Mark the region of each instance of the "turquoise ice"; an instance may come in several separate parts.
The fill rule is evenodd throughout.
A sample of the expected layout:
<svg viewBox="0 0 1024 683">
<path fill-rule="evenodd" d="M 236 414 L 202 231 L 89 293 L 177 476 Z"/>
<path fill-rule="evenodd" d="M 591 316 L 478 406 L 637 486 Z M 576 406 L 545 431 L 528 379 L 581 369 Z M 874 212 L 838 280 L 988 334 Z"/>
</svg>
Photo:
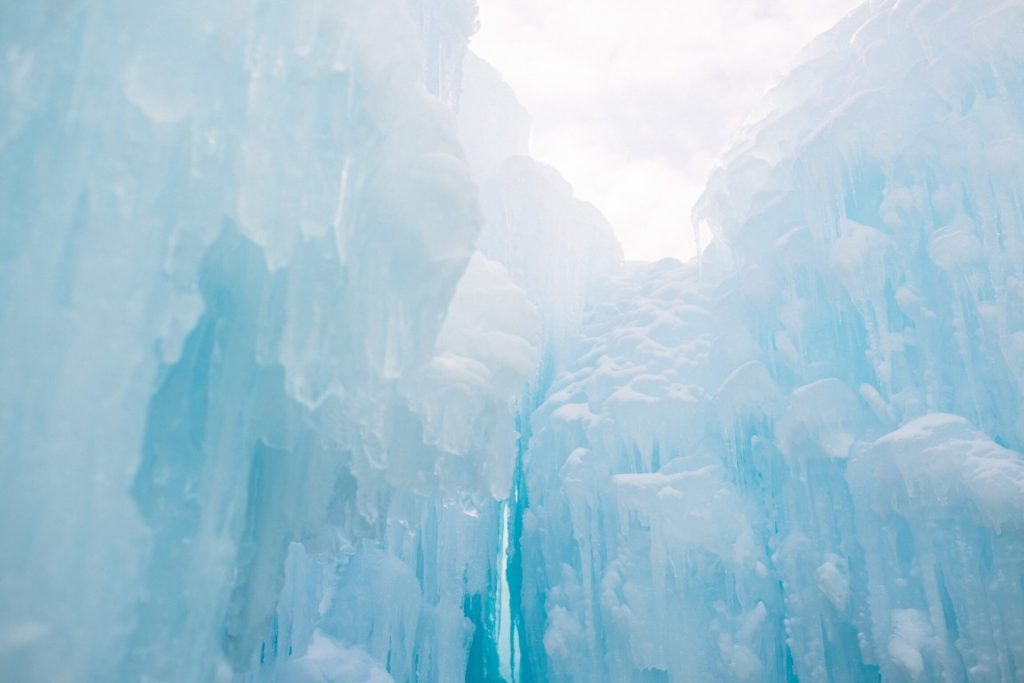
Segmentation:
<svg viewBox="0 0 1024 683">
<path fill-rule="evenodd" d="M 466 50 L 477 14 L 474 0 L 178 0 L 171 2 L 9 0 L 0 11 L 0 681 L 19 682 L 378 682 L 434 681 L 859 682 L 1024 682 L 1024 4 L 1017 0 L 872 0 L 807 48 L 711 177 L 694 215 L 714 237 L 693 262 L 625 263 L 608 222 L 553 169 L 529 157 L 529 116 L 496 70 Z"/>
</svg>

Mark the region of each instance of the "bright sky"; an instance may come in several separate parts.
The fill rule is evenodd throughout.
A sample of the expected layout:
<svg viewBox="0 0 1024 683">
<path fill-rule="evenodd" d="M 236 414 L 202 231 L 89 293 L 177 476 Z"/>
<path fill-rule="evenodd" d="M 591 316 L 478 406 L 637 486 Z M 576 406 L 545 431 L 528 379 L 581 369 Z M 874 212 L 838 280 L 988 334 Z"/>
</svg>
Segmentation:
<svg viewBox="0 0 1024 683">
<path fill-rule="evenodd" d="M 479 0 L 481 28 L 470 47 L 500 70 L 534 118 L 531 155 L 556 167 L 574 186 L 577 196 L 595 204 L 611 221 L 629 259 L 653 260 L 666 256 L 688 258 L 696 252 L 689 215 L 715 162 L 769 86 L 790 68 L 803 46 L 854 8 L 862 0 Z"/>
</svg>

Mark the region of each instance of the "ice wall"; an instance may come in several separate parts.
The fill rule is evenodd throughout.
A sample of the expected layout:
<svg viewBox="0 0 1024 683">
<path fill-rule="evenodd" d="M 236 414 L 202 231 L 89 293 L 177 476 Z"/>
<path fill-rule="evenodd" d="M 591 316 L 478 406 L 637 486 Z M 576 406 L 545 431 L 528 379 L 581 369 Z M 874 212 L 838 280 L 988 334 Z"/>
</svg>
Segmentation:
<svg viewBox="0 0 1024 683">
<path fill-rule="evenodd" d="M 700 264 L 669 261 L 633 268 L 611 281 L 586 318 L 582 339 L 531 422 L 533 434 L 524 457 L 521 523 L 512 537 L 522 581 L 516 617 L 521 680 L 766 681 L 1018 681 L 1024 678 L 1024 439 L 1021 429 L 1022 341 L 1024 78 L 1024 5 L 1006 1 L 903 0 L 868 3 L 808 49 L 805 64 L 790 74 L 768 99 L 766 118 L 751 128 L 712 179 L 695 215 L 716 235 Z"/>
<path fill-rule="evenodd" d="M 462 86 L 457 112 L 457 120 L 460 136 L 472 174 L 481 183 L 494 176 L 506 159 L 516 156 L 528 156 L 531 131 L 531 117 L 520 103 L 515 93 L 494 67 L 471 51 L 467 51 L 463 67 Z"/>
<path fill-rule="evenodd" d="M 523 512 L 528 503 L 522 456 L 531 434 L 531 414 L 546 397 L 557 370 L 565 361 L 568 343 L 580 329 L 587 300 L 597 297 L 603 281 L 622 269 L 622 251 L 606 218 L 593 206 L 574 197 L 572 186 L 554 168 L 529 157 L 530 117 L 498 71 L 470 51 L 464 66 L 463 91 L 459 101 L 458 125 L 472 174 L 480 185 L 484 224 L 478 243 L 481 253 L 507 267 L 511 278 L 522 288 L 539 313 L 542 343 L 540 360 L 521 394 L 515 422 L 518 434 L 515 480 L 504 505 L 504 522 L 493 640 L 499 666 L 494 673 L 504 680 L 545 680 L 547 674 L 542 668 L 530 669 L 522 660 L 520 645 L 526 623 L 522 618 L 522 556 L 518 548 Z"/>
<path fill-rule="evenodd" d="M 1021 202 L 1024 156 L 1024 7 L 1015 0 L 888 0 L 869 3 L 812 46 L 711 181 L 696 214 L 716 236 L 699 263 L 625 264 L 608 224 L 555 170 L 529 158 L 529 118 L 495 70 L 465 51 L 476 17 L 471 0 L 242 0 L 159 3 L 9 2 L 0 7 L 0 652 L 0 679 L 16 681 L 1024 681 L 1024 317 Z"/>
<path fill-rule="evenodd" d="M 480 185 L 484 224 L 477 247 L 483 254 L 506 265 L 512 278 L 523 287 L 541 314 L 546 353 L 555 356 L 563 344 L 579 327 L 585 305 L 598 282 L 619 270 L 624 256 L 608 220 L 592 205 L 575 197 L 572 186 L 552 167 L 529 157 L 530 117 L 495 68 L 470 51 L 465 62 L 463 88 L 458 111 L 459 132 L 473 176 Z"/>
<path fill-rule="evenodd" d="M 502 524 L 499 500 L 509 492 L 516 454 L 513 403 L 536 364 L 540 335 L 537 311 L 503 266 L 472 253 L 481 222 L 476 191 L 462 156 L 451 109 L 460 89 L 461 59 L 475 15 L 474 3 L 336 0 L 141 3 L 114 0 L 102 3 L 12 2 L 0 8 L 0 438 L 0 676 L 11 681 L 459 680 L 497 666 L 489 648 Z"/>
</svg>

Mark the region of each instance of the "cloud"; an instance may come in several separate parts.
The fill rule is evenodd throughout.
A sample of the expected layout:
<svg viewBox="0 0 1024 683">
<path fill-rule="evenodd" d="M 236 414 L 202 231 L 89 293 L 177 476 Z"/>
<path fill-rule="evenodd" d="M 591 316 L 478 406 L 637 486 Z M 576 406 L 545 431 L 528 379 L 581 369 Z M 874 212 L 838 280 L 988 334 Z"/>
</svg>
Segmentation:
<svg viewBox="0 0 1024 683">
<path fill-rule="evenodd" d="M 576 188 L 577 195 L 597 205 L 612 222 L 629 258 L 650 259 L 671 255 L 685 258 L 696 253 L 688 216 L 715 162 L 769 86 L 788 69 L 802 47 L 860 3 L 856 0 L 633 0 L 628 3 L 612 0 L 481 0 L 481 30 L 472 43 L 473 50 L 497 66 L 534 118 L 532 154 L 558 168 Z"/>
</svg>

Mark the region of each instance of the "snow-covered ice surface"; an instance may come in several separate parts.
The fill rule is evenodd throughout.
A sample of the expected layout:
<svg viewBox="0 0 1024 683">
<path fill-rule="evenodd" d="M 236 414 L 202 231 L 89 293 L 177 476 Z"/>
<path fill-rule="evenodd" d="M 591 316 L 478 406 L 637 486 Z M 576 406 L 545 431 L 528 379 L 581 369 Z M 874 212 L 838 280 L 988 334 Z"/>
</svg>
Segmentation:
<svg viewBox="0 0 1024 683">
<path fill-rule="evenodd" d="M 696 213 L 716 236 L 698 263 L 625 264 L 608 223 L 553 170 L 529 158 L 529 118 L 495 70 L 465 50 L 476 17 L 473 0 L 180 0 L 168 3 L 10 1 L 0 11 L 0 681 L 26 682 L 747 681 L 1024 681 L 1024 4 L 1019 0 L 874 0 L 812 45 L 711 180 Z"/>
<path fill-rule="evenodd" d="M 1024 211 L 1024 3 L 999 1 L 905 0 L 864 6 L 808 49 L 806 59 L 769 97 L 765 116 L 727 156 L 695 211 L 716 235 L 701 264 L 668 261 L 632 268 L 616 279 L 591 307 L 576 353 L 531 421 L 533 436 L 523 464 L 528 502 L 516 533 L 522 556 L 522 664 L 548 680 L 785 681 L 1024 681 L 1024 366 Z"/>
</svg>

